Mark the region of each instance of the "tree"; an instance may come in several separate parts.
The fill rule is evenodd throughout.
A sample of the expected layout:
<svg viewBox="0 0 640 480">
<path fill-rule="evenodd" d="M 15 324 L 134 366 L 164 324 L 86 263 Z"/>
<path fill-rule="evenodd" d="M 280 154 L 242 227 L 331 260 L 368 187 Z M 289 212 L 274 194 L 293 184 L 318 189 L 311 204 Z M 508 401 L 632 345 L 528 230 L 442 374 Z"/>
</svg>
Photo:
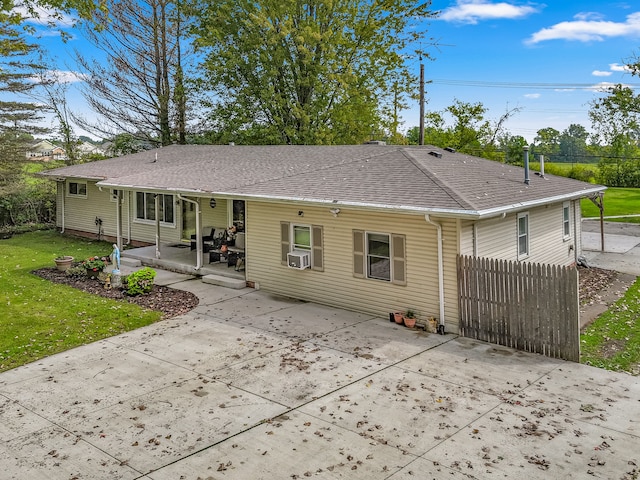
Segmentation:
<svg viewBox="0 0 640 480">
<path fill-rule="evenodd" d="M 523 137 L 518 135 L 514 136 L 508 133 L 498 136 L 498 142 L 499 147 L 504 153 L 504 163 L 520 165 L 523 164 L 524 158 L 524 147 L 528 145 L 527 140 Z"/>
<path fill-rule="evenodd" d="M 534 139 L 533 147 L 530 155 L 544 155 L 549 160 L 555 158 L 559 152 L 560 136 L 560 132 L 554 128 L 550 127 L 544 128 L 537 131 L 537 135 Z"/>
<path fill-rule="evenodd" d="M 560 134 L 559 141 L 559 150 L 557 158 L 554 161 L 572 163 L 585 163 L 588 159 L 588 152 L 587 141 L 589 134 L 584 126 L 577 124 L 572 124 Z"/>
<path fill-rule="evenodd" d="M 268 143 L 309 144 L 358 143 L 369 138 L 372 132 L 384 130 L 394 134 L 394 114 L 415 80 L 409 69 L 406 53 L 413 44 L 425 36 L 424 29 L 412 29 L 417 23 L 433 15 L 428 10 L 430 0 L 420 4 L 406 0 L 347 0 L 336 2 L 313 0 L 306 2 L 287 0 L 222 0 L 214 2 L 194 0 L 194 7 L 199 15 L 196 43 L 206 55 L 202 85 L 212 91 L 211 127 L 222 137 L 230 134 L 235 141 Z"/>
<path fill-rule="evenodd" d="M 99 122 L 91 122 L 85 119 L 78 119 L 84 128 L 106 137 L 116 133 L 126 132 L 140 139 L 161 145 L 167 145 L 175 142 L 186 143 L 187 98 L 182 49 L 185 28 L 181 4 L 172 0 L 107 0 L 108 13 L 98 13 L 94 20 L 85 24 L 84 32 L 87 40 L 106 55 L 106 62 L 99 59 L 88 59 L 77 53 L 77 60 L 86 77 L 86 84 L 83 93 L 89 105 L 100 117 Z"/>
<path fill-rule="evenodd" d="M 14 12 L 8 12 L 0 11 L 0 91 L 4 94 L 0 102 L 0 192 L 6 194 L 17 187 L 13 184 L 20 177 L 25 160 L 28 146 L 34 135 L 44 133 L 48 130 L 37 125 L 42 119 L 42 107 L 34 103 L 24 101 L 25 95 L 34 88 L 34 83 L 30 81 L 33 64 L 33 56 L 38 48 L 34 45 L 27 43 L 18 26 L 21 20 L 20 15 Z"/>
</svg>

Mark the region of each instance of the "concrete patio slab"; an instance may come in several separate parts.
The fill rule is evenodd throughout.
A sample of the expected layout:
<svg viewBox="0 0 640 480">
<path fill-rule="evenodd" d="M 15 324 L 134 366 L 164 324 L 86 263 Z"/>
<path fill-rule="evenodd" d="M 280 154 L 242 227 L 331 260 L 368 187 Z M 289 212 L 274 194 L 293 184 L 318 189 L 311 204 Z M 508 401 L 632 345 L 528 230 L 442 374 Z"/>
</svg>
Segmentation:
<svg viewBox="0 0 640 480">
<path fill-rule="evenodd" d="M 553 370 L 566 364 L 566 362 L 515 350 L 462 337 L 458 337 L 427 353 L 410 358 L 402 362 L 398 366 L 458 385 L 471 386 L 478 390 L 505 398 L 511 397 Z"/>
<path fill-rule="evenodd" d="M 90 442 L 99 450 L 140 472 L 150 472 L 159 465 L 169 464 L 238 434 L 260 423 L 266 418 L 273 417 L 285 412 L 286 408 L 252 394 L 218 382 L 213 382 L 203 377 L 173 384 L 162 390 L 140 396 L 85 416 L 75 418 L 65 423 L 66 429 Z"/>
<path fill-rule="evenodd" d="M 430 334 L 400 327 L 384 319 L 288 299 L 253 290 L 233 291 L 178 278 L 172 285 L 198 292 L 202 303 L 190 313 L 82 347 L 0 374 L 0 477 L 17 480 L 34 479 L 151 480 L 337 478 L 369 480 L 423 478 L 634 478 L 640 474 L 640 386 L 637 378 L 447 335 Z"/>
<path fill-rule="evenodd" d="M 297 412 L 292 412 L 273 419 L 230 441 L 192 456 L 179 463 L 152 472 L 148 475 L 154 480 L 173 480 L 179 478 L 187 480 L 228 478 L 260 480 L 273 479 L 334 478 L 385 479 L 415 458 L 403 454 L 400 450 L 378 443 L 372 442 L 356 433 L 347 431 L 308 415 Z"/>
</svg>

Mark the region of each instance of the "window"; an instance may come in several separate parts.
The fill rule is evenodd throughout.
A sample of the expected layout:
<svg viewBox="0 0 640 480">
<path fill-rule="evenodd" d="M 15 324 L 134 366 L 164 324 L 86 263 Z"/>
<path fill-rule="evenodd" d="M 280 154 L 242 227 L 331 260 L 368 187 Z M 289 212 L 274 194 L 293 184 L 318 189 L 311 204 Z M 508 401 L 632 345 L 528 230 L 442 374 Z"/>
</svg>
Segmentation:
<svg viewBox="0 0 640 480">
<path fill-rule="evenodd" d="M 109 194 L 110 192 L 110 202 L 117 203 L 118 199 L 118 190 L 114 189 L 110 189 Z"/>
<path fill-rule="evenodd" d="M 391 267 L 390 238 L 388 234 L 379 234 L 367 233 L 366 235 L 367 277 L 383 280 L 390 281 L 391 277 Z"/>
<path fill-rule="evenodd" d="M 83 182 L 68 182 L 68 195 L 70 196 L 87 197 L 87 184 Z"/>
<path fill-rule="evenodd" d="M 529 223 L 528 221 L 529 217 L 528 213 L 522 213 L 518 214 L 517 221 L 518 243 L 518 259 L 526 258 L 529 254 Z"/>
<path fill-rule="evenodd" d="M 353 234 L 354 276 L 385 281 L 402 285 L 406 284 L 405 235 L 371 232 L 354 230 Z"/>
<path fill-rule="evenodd" d="M 136 192 L 136 219 L 143 221 L 155 221 L 155 200 L 156 194 L 141 192 Z M 174 220 L 174 207 L 173 196 L 171 195 L 158 194 L 159 198 L 159 210 L 158 208 L 160 222 L 165 223 L 173 224 Z"/>
<path fill-rule="evenodd" d="M 232 200 L 232 225 L 236 226 L 237 232 L 245 232 L 245 200 Z"/>
<path fill-rule="evenodd" d="M 292 226 L 293 230 L 293 239 L 292 246 L 294 250 L 311 250 L 311 227 L 304 225 L 294 225 Z"/>
<path fill-rule="evenodd" d="M 314 225 L 292 224 L 288 222 L 281 222 L 281 263 L 287 266 L 287 254 L 294 250 L 303 250 L 310 251 L 311 255 L 311 270 L 324 271 L 323 250 L 323 227 L 318 225 Z"/>
<path fill-rule="evenodd" d="M 570 220 L 570 211 L 569 202 L 565 202 L 563 205 L 563 237 L 565 240 L 569 239 L 571 235 Z"/>
</svg>

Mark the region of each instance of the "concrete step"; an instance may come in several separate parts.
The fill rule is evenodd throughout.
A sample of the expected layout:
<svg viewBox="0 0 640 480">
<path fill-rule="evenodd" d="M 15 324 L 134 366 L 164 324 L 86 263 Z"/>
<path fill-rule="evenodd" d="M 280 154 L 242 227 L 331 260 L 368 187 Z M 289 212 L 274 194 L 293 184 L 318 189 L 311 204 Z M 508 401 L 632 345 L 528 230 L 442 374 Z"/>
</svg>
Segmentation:
<svg viewBox="0 0 640 480">
<path fill-rule="evenodd" d="M 202 277 L 202 282 L 210 284 L 235 289 L 241 289 L 246 287 L 246 281 L 242 279 L 237 279 L 213 274 L 209 274 Z"/>
<path fill-rule="evenodd" d="M 130 267 L 140 267 L 142 264 L 140 260 L 138 259 L 126 257 L 121 257 L 120 262 L 121 267 L 122 265 Z"/>
</svg>

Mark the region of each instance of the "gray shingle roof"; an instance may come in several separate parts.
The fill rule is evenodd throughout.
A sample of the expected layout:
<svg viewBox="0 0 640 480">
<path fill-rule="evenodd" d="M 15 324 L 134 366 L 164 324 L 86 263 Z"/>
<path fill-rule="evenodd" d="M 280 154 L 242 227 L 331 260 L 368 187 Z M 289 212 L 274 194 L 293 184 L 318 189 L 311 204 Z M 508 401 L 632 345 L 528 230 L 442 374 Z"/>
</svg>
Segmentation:
<svg viewBox="0 0 640 480">
<path fill-rule="evenodd" d="M 161 191 L 169 190 L 186 194 L 229 196 L 350 205 L 374 208 L 391 208 L 398 211 L 415 211 L 477 217 L 534 205 L 591 195 L 606 188 L 566 178 L 549 175 L 543 178 L 531 172 L 529 185 L 524 184 L 524 172 L 522 168 L 444 150 L 432 146 L 416 147 L 372 145 L 346 146 L 245 146 L 175 145 L 116 158 L 60 168 L 46 172 L 46 176 L 102 180 L 101 184 L 114 188 Z M 438 152 L 439 156 L 430 155 L 431 151 Z"/>
</svg>

